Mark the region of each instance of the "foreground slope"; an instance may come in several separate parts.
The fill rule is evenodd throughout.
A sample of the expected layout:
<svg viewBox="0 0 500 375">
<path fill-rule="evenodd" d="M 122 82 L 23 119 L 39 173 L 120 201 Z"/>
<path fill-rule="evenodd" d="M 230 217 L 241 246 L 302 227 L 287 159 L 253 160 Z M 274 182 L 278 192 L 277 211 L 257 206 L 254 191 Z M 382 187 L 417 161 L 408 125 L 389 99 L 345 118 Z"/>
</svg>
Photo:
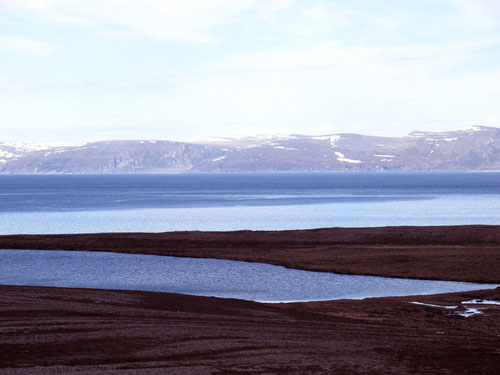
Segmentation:
<svg viewBox="0 0 500 375">
<path fill-rule="evenodd" d="M 0 374 L 165 374 L 388 374 L 497 374 L 500 370 L 499 353 L 500 305 L 480 305 L 482 314 L 469 317 L 461 316 L 451 309 L 410 303 L 415 302 L 448 306 L 474 299 L 500 300 L 500 290 L 416 297 L 334 301 L 274 306 L 245 301 L 160 293 L 10 286 L 0 286 Z"/>
</svg>

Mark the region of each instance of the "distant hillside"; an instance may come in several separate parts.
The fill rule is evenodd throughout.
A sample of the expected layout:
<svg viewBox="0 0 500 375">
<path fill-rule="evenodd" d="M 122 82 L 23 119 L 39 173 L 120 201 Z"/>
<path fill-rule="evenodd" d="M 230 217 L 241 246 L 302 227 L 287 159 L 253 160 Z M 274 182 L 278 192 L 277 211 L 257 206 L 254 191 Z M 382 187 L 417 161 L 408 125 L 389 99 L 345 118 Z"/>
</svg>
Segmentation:
<svg viewBox="0 0 500 375">
<path fill-rule="evenodd" d="M 49 145 L 12 142 L 0 142 L 0 174 L 95 173 L 167 173 L 190 172 L 314 172 L 353 171 L 367 172 L 386 171 L 463 171 L 500 170 L 500 129 L 491 127 L 474 127 L 470 129 L 445 132 L 414 132 L 402 137 L 383 137 L 354 134 L 340 134 L 317 136 L 300 135 L 251 137 L 238 139 L 232 138 L 211 138 L 195 142 L 149 141 L 111 141 L 71 144 Z"/>
</svg>

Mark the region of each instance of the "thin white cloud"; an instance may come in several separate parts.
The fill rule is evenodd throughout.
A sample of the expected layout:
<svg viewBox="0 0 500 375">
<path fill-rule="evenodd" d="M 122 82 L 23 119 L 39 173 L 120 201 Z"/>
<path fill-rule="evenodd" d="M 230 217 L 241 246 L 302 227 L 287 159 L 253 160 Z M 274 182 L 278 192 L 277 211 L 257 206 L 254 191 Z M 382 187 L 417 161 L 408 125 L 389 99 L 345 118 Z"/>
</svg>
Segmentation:
<svg viewBox="0 0 500 375">
<path fill-rule="evenodd" d="M 500 28 L 500 1 L 496 0 L 446 0 L 450 5 L 454 7 L 456 11 L 454 15 L 453 20 L 465 27 L 470 27 L 482 29 Z"/>
<path fill-rule="evenodd" d="M 0 49 L 5 49 L 18 52 L 30 54 L 41 55 L 51 55 L 56 51 L 57 47 L 50 43 L 44 41 L 21 37 L 5 36 L 0 36 Z"/>
<path fill-rule="evenodd" d="M 278 0 L 125 0 L 5 0 L 4 7 L 41 17 L 49 22 L 67 25 L 94 27 L 104 34 L 121 38 L 138 38 L 142 37 L 168 41 L 195 43 L 211 43 L 220 41 L 216 29 L 231 23 L 233 27 L 249 28 L 251 33 L 257 36 L 262 30 L 262 26 L 270 28 L 268 38 L 273 33 L 282 33 L 301 38 L 318 38 L 337 28 L 349 24 L 351 15 L 348 10 L 331 1 L 319 0 L 314 1 Z"/>
<path fill-rule="evenodd" d="M 300 1 L 275 1 L 270 6 L 259 8 L 258 11 L 261 19 L 266 25 L 270 26 L 272 32 L 282 33 L 301 38 L 310 39 L 316 39 L 325 37 L 330 32 L 339 28 L 345 27 L 351 23 L 352 13 L 347 8 L 339 6 L 337 3 L 323 0 L 302 2 Z"/>
<path fill-rule="evenodd" d="M 410 119 L 425 123 L 446 122 L 453 125 L 466 121 L 470 123 L 485 118 L 497 118 L 499 113 L 495 105 L 500 93 L 500 73 L 479 75 L 468 72 L 455 71 L 456 66 L 473 56 L 482 43 L 465 42 L 454 44 L 407 46 L 363 47 L 345 47 L 335 44 L 323 45 L 301 50 L 286 50 L 243 54 L 229 58 L 192 76 L 176 77 L 176 89 L 173 96 L 163 100 L 170 105 L 169 112 L 186 121 L 199 122 L 208 119 L 227 123 L 241 119 L 265 126 L 269 124 L 277 128 L 282 125 L 281 132 L 301 132 L 309 128 L 318 128 L 323 124 L 333 124 L 331 131 L 352 131 L 381 133 L 375 129 L 383 127 L 388 132 L 400 134 L 413 130 L 409 127 L 399 130 L 388 130 L 392 124 L 403 124 Z M 197 108 L 190 112 L 188 108 Z"/>
<path fill-rule="evenodd" d="M 438 74 L 448 69 L 474 55 L 475 51 L 481 47 L 498 44 L 498 39 L 474 41 L 440 44 L 369 46 L 343 46 L 337 43 L 324 43 L 304 49 L 284 49 L 261 52 L 249 52 L 231 56 L 218 62 L 205 70 L 207 72 L 226 72 L 230 74 L 256 72 L 280 72 L 307 70 L 331 70 L 337 74 L 346 76 L 346 72 L 354 80 L 361 74 L 369 74 L 375 77 L 400 74 L 409 78 L 420 78 L 424 75 Z"/>
<path fill-rule="evenodd" d="M 97 1 L 77 0 L 8 0 L 9 8 L 30 12 L 43 17 L 48 21 L 65 24 L 86 25 L 100 28 L 111 34 L 151 38 L 161 40 L 181 42 L 197 42 L 204 43 L 217 41 L 216 36 L 211 32 L 213 28 L 230 20 L 234 16 L 250 8 L 254 4 L 255 0 L 140 0 L 103 0 Z"/>
</svg>

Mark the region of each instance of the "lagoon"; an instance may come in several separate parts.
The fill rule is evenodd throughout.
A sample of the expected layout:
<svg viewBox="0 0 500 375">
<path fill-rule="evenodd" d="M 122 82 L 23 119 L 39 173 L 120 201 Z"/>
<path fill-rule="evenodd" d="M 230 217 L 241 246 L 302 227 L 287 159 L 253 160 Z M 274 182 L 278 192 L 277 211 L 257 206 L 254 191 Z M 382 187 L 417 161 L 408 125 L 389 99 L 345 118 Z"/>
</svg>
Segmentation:
<svg viewBox="0 0 500 375">
<path fill-rule="evenodd" d="M 131 290 L 177 293 L 202 296 L 213 296 L 223 298 L 233 298 L 263 302 L 288 302 L 347 299 L 358 299 L 379 297 L 448 293 L 496 288 L 497 284 L 482 284 L 459 282 L 419 280 L 338 274 L 306 271 L 259 263 L 222 260 L 101 252 L 33 250 L 6 250 L 0 250 L 0 285 L 19 285 Z"/>
</svg>

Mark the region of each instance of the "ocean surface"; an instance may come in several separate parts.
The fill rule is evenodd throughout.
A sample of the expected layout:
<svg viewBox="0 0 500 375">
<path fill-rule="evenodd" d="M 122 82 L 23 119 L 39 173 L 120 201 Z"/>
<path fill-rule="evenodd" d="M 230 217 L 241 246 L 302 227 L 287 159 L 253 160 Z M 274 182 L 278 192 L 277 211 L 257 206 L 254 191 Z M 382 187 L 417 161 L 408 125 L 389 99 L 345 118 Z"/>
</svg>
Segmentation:
<svg viewBox="0 0 500 375">
<path fill-rule="evenodd" d="M 251 300 L 262 302 L 285 302 L 341 299 L 346 298 L 359 299 L 373 297 L 416 295 L 446 293 L 495 288 L 496 284 L 479 284 L 459 282 L 402 279 L 367 276 L 345 275 L 289 269 L 283 267 L 257 263 L 210 259 L 199 259 L 146 255 L 75 251 L 7 250 L 0 250 L 0 285 L 22 285 L 154 291 Z"/>
<path fill-rule="evenodd" d="M 303 229 L 323 227 L 353 227 L 418 225 L 500 224 L 500 173 L 407 173 L 367 174 L 359 173 L 295 174 L 188 174 L 166 175 L 34 175 L 24 176 L 0 175 L 0 234 L 33 233 L 77 233 L 137 231 L 142 232 L 157 232 L 177 230 L 232 230 L 247 229 L 258 230 Z"/>
</svg>

